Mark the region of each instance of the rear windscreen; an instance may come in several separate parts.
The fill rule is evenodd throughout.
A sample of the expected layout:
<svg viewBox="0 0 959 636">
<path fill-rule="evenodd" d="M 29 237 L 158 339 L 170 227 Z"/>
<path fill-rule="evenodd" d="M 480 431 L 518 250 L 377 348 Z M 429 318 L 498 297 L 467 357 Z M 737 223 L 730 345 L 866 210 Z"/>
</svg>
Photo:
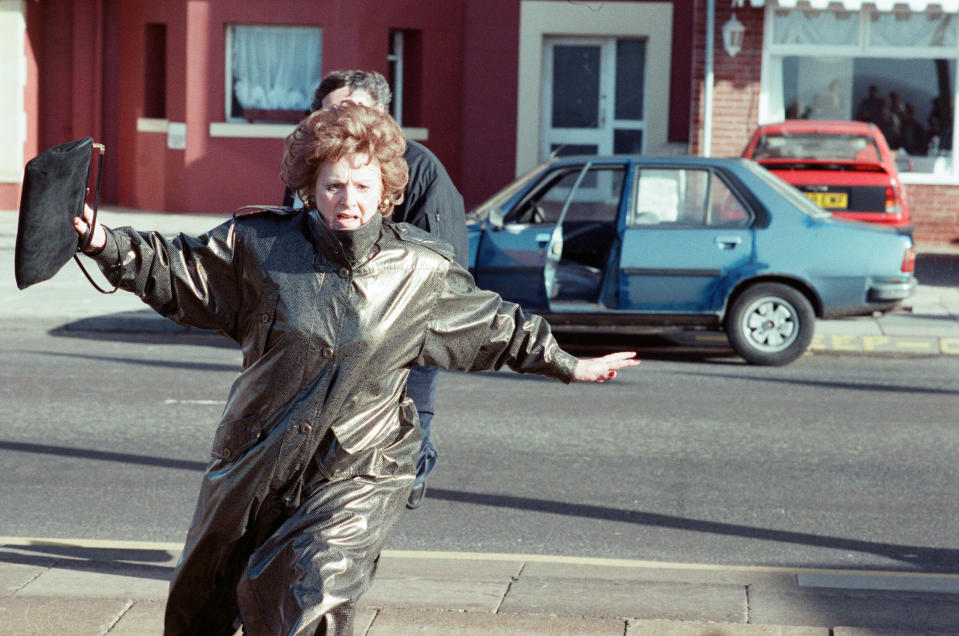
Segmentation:
<svg viewBox="0 0 959 636">
<path fill-rule="evenodd" d="M 881 156 L 873 138 L 867 136 L 851 134 L 838 134 L 811 133 L 807 134 L 765 135 L 760 137 L 752 156 L 753 159 L 796 159 L 833 160 L 867 162 L 881 162 Z"/>
</svg>

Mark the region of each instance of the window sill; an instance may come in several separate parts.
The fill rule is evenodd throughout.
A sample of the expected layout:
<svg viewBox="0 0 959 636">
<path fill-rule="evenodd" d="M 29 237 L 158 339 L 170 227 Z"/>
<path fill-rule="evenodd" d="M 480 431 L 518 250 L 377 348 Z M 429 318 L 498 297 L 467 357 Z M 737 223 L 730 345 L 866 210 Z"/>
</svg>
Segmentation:
<svg viewBox="0 0 959 636">
<path fill-rule="evenodd" d="M 945 174 L 921 173 L 917 173 L 899 172 L 900 181 L 905 185 L 932 185 L 959 186 L 959 175 Z"/>
<path fill-rule="evenodd" d="M 284 139 L 294 131 L 296 124 L 290 123 L 259 123 L 255 124 L 223 122 L 210 122 L 209 127 L 209 136 L 216 138 L 275 138 Z"/>
<path fill-rule="evenodd" d="M 137 132 L 161 133 L 166 134 L 168 131 L 168 120 L 164 118 L 147 118 L 141 117 L 137 119 Z"/>
<path fill-rule="evenodd" d="M 210 122 L 209 127 L 209 137 L 226 138 L 274 138 L 285 139 L 294 129 L 296 124 L 288 123 L 256 123 Z M 414 127 L 407 127 L 402 130 L 408 138 L 417 141 L 424 142 L 428 140 L 429 136 L 428 128 Z"/>
</svg>

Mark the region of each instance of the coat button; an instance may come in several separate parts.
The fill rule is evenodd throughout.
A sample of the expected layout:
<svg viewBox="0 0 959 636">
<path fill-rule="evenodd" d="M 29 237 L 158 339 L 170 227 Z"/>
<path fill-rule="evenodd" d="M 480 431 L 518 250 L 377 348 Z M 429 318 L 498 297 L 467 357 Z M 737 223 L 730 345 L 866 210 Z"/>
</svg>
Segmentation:
<svg viewBox="0 0 959 636">
<path fill-rule="evenodd" d="M 260 315 L 260 319 L 261 323 L 266 324 L 270 322 L 270 314 L 265 312 Z"/>
<path fill-rule="evenodd" d="M 334 355 L 334 351 L 333 349 L 329 347 L 324 347 L 321 352 L 323 357 L 329 359 L 333 357 Z"/>
<path fill-rule="evenodd" d="M 340 277 L 346 279 L 349 275 L 349 270 L 345 267 L 343 267 L 339 269 L 338 273 Z"/>
<path fill-rule="evenodd" d="M 229 458 L 232 454 L 230 449 L 227 448 L 222 451 L 223 458 Z"/>
<path fill-rule="evenodd" d="M 311 430 L 311 426 L 305 423 L 300 425 L 299 429 L 301 433 L 305 435 L 309 434 Z"/>
</svg>

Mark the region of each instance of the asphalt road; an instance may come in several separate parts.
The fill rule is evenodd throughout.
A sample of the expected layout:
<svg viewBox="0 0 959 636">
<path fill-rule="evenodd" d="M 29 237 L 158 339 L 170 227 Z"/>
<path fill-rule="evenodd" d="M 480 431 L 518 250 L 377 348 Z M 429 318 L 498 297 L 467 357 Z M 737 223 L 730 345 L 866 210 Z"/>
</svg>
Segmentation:
<svg viewBox="0 0 959 636">
<path fill-rule="evenodd" d="M 387 548 L 532 553 L 706 563 L 918 570 L 959 573 L 954 521 L 959 514 L 959 408 L 959 357 L 807 356 L 784 368 L 754 368 L 731 356 L 657 355 L 607 385 L 569 385 L 507 372 L 466 375 L 445 372 L 441 377 L 435 424 L 441 459 L 422 509 L 404 515 Z M 182 541 L 213 432 L 240 355 L 221 338 L 184 336 L 52 335 L 37 331 L 5 331 L 0 340 L 0 536 Z"/>
</svg>

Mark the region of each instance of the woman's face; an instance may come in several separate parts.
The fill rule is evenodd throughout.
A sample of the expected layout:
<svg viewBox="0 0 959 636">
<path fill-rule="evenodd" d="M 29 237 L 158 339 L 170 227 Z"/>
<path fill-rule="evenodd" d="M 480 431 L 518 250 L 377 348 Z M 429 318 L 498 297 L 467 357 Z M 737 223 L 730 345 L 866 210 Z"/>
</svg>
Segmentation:
<svg viewBox="0 0 959 636">
<path fill-rule="evenodd" d="M 371 161 L 366 154 L 357 153 L 345 156 L 337 161 L 326 161 L 320 165 L 314 185 L 314 195 L 318 212 L 328 227 L 335 230 L 353 230 L 365 225 L 374 215 L 379 213 L 378 207 L 382 199 L 382 178 L 379 165 Z"/>
</svg>

